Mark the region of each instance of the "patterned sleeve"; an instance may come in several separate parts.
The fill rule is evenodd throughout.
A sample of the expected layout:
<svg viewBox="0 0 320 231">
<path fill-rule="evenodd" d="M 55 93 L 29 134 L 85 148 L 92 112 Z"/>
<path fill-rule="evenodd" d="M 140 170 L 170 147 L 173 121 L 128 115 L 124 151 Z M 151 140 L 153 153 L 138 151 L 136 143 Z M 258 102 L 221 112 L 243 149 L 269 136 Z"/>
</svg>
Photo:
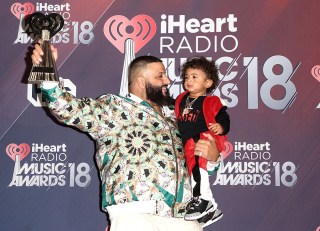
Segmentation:
<svg viewBox="0 0 320 231">
<path fill-rule="evenodd" d="M 97 132 L 99 127 L 99 117 L 98 112 L 102 113 L 101 112 L 103 103 L 102 104 L 102 99 L 95 100 L 90 98 L 84 98 L 78 99 L 64 89 L 57 87 L 53 87 L 55 88 L 49 89 L 41 88 L 43 94 L 46 100 L 49 109 L 52 114 L 61 122 L 67 125 L 76 127 L 84 132 L 93 133 Z"/>
</svg>

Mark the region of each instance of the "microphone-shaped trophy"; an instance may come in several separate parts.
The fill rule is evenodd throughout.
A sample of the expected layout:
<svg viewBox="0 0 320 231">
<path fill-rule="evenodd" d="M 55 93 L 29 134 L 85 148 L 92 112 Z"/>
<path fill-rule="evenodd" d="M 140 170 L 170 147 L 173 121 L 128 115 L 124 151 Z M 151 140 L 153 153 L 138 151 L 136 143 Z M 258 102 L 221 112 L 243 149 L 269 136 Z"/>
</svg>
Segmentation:
<svg viewBox="0 0 320 231">
<path fill-rule="evenodd" d="M 47 15 L 37 12 L 28 16 L 26 23 L 27 27 L 29 27 L 32 33 L 40 36 L 42 40 L 42 44 L 41 46 L 43 51 L 42 62 L 39 64 L 33 64 L 33 66 L 30 74 L 28 80 L 29 83 L 35 83 L 39 84 L 43 81 L 48 81 L 59 82 L 59 77 L 57 71 L 56 64 L 51 51 L 50 45 L 50 40 L 55 34 L 61 30 L 64 24 L 64 18 L 59 14 L 54 13 Z"/>
</svg>

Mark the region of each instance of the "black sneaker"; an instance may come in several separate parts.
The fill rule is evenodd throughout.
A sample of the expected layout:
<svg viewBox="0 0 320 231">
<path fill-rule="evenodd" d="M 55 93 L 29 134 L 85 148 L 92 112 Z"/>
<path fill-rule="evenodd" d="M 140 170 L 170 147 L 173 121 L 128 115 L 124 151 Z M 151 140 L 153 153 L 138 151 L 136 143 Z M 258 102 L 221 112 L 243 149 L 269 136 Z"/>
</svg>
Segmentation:
<svg viewBox="0 0 320 231">
<path fill-rule="evenodd" d="M 203 228 L 219 220 L 223 217 L 223 214 L 220 209 L 217 208 L 217 209 L 212 212 L 210 212 L 204 216 L 199 219 L 197 219 L 197 220 L 202 228 Z"/>
<path fill-rule="evenodd" d="M 212 202 L 210 201 L 205 200 L 198 197 L 193 197 L 186 207 L 187 212 L 186 213 L 184 219 L 188 221 L 196 220 L 204 216 L 208 213 L 213 211 L 214 209 Z"/>
</svg>

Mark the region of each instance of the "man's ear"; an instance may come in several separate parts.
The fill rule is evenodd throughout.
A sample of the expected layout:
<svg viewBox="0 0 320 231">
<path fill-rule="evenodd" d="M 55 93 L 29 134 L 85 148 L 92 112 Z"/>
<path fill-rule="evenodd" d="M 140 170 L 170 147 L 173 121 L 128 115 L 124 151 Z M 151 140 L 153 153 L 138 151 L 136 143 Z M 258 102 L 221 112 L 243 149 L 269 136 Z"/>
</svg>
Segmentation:
<svg viewBox="0 0 320 231">
<path fill-rule="evenodd" d="M 145 89 L 146 87 L 146 81 L 145 77 L 141 76 L 138 76 L 136 79 L 138 87 L 142 89 Z"/>
</svg>

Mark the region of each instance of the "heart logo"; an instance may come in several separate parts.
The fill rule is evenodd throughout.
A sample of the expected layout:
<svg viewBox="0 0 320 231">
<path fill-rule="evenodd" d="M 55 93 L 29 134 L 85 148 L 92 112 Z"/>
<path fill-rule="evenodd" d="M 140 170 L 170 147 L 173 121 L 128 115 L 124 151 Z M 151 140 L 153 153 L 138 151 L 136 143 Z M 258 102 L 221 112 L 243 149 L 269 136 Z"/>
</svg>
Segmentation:
<svg viewBox="0 0 320 231">
<path fill-rule="evenodd" d="M 26 23 L 30 28 L 32 32 L 38 35 L 42 35 L 42 30 L 46 30 L 50 31 L 50 37 L 52 37 L 58 32 L 61 30 L 64 24 L 64 20 L 62 16 L 61 15 L 56 13 L 52 13 L 47 15 L 45 15 L 39 12 L 36 12 L 28 17 L 26 21 Z"/>
<path fill-rule="evenodd" d="M 317 65 L 313 67 L 311 71 L 312 76 L 317 80 L 320 82 L 320 65 Z"/>
<path fill-rule="evenodd" d="M 19 3 L 16 3 L 12 4 L 11 9 L 12 14 L 16 16 L 19 20 L 21 14 L 24 14 L 25 16 L 33 13 L 34 11 L 34 5 L 31 3 L 29 2 L 27 2 L 23 4 Z"/>
<path fill-rule="evenodd" d="M 233 151 L 233 145 L 228 141 L 226 141 L 225 140 L 224 145 L 225 148 L 222 152 L 224 159 Z"/>
<path fill-rule="evenodd" d="M 124 53 L 125 43 L 126 39 L 133 39 L 135 43 L 135 54 L 152 39 L 155 34 L 156 30 L 156 24 L 154 20 L 150 16 L 146 15 L 138 15 L 130 20 L 124 16 L 120 15 L 117 15 L 112 17 L 107 20 L 104 26 L 104 33 L 107 39 L 122 53 Z"/>
<path fill-rule="evenodd" d="M 6 152 L 9 157 L 13 160 L 15 161 L 15 159 L 16 155 L 20 155 L 20 160 L 24 159 L 30 152 L 30 146 L 28 144 L 24 143 L 18 145 L 11 143 L 13 144 L 9 144 L 6 148 Z"/>
</svg>

